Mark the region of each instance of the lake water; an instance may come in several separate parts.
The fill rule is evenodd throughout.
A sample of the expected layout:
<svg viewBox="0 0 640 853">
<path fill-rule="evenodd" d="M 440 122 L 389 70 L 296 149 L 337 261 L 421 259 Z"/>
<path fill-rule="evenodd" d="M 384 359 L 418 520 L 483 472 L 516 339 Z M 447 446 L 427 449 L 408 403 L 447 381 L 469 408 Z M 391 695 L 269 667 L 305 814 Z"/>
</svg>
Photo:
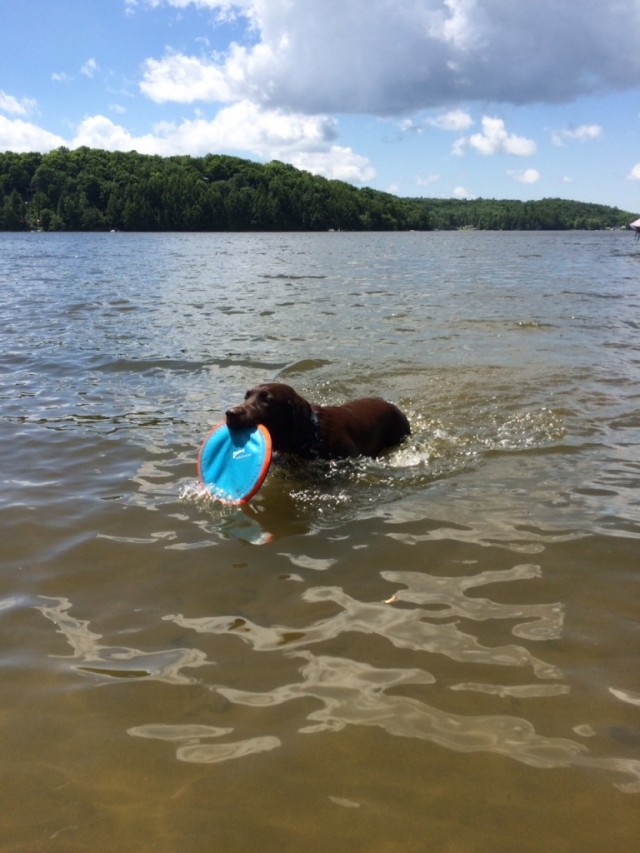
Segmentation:
<svg viewBox="0 0 640 853">
<path fill-rule="evenodd" d="M 0 448 L 2 461 L 0 610 L 1 850 L 6 851 L 399 851 L 636 850 L 640 823 L 640 250 L 630 233 L 459 233 L 198 235 L 194 234 L 0 235 Z M 379 393 L 403 407 L 413 424 L 411 440 L 383 459 L 323 466 L 274 464 L 261 490 L 246 508 L 223 506 L 198 490 L 195 464 L 199 445 L 209 429 L 254 383 L 283 380 L 319 404 Z"/>
</svg>

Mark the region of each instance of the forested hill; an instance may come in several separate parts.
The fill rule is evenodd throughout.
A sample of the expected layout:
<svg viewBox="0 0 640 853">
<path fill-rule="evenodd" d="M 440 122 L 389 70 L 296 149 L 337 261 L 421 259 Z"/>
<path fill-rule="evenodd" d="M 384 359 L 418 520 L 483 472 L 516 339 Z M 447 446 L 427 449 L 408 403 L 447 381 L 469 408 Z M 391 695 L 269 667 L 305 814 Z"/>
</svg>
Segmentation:
<svg viewBox="0 0 640 853">
<path fill-rule="evenodd" d="M 406 198 L 319 177 L 277 161 L 265 164 L 223 155 L 162 157 L 82 148 L 71 150 L 62 147 L 49 153 L 0 153 L 0 230 L 85 231 L 114 230 L 139 231 L 316 230 L 418 230 L 470 228 L 487 229 L 593 229 L 625 227 L 636 215 L 615 208 L 551 198 L 533 202 Z"/>
</svg>

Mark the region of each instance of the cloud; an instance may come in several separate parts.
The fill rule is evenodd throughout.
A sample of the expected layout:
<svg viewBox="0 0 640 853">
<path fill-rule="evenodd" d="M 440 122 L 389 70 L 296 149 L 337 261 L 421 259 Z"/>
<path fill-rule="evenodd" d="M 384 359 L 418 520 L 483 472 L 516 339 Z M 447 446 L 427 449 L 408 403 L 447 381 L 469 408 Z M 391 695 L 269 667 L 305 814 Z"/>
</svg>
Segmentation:
<svg viewBox="0 0 640 853">
<path fill-rule="evenodd" d="M 418 177 L 416 180 L 417 185 L 423 187 L 427 187 L 439 181 L 441 177 L 439 174 L 429 174 L 427 177 Z"/>
<path fill-rule="evenodd" d="M 514 170 L 510 170 L 506 173 L 515 180 L 521 183 L 528 184 L 533 184 L 538 182 L 541 176 L 539 171 L 533 168 L 529 168 L 521 171 Z"/>
<path fill-rule="evenodd" d="M 0 111 L 12 115 L 26 116 L 34 110 L 36 106 L 35 100 L 28 98 L 19 99 L 0 90 Z"/>
<path fill-rule="evenodd" d="M 536 142 L 501 120 L 499 104 L 562 103 L 591 94 L 621 91 L 640 86 L 640 0 L 609 0 L 605 7 L 595 0 L 537 0 L 533 3 L 492 0 L 306 0 L 124 0 L 128 14 L 158 16 L 158 26 L 167 22 L 158 13 L 171 7 L 175 21 L 198 9 L 197 30 L 170 28 L 167 35 L 191 33 L 193 49 L 183 40 L 142 60 L 137 84 L 144 97 L 158 105 L 177 104 L 180 111 L 167 110 L 173 120 L 134 133 L 107 103 L 91 110 L 109 115 L 87 115 L 73 132 L 58 124 L 68 141 L 27 122 L 5 121 L 1 128 L 6 146 L 46 150 L 57 145 L 87 145 L 162 154 L 232 152 L 265 160 L 281 159 L 308 170 L 362 184 L 376 177 L 371 161 L 340 141 L 337 115 L 352 114 L 390 118 L 393 125 L 418 134 L 454 133 L 453 153 L 529 157 L 537 153 Z M 554 144 L 568 145 L 601 138 L 600 125 L 585 125 L 555 131 Z M 28 118 L 28 102 L 5 94 L 0 110 L 13 120 Z M 101 71 L 93 56 L 80 69 L 72 67 L 77 81 Z M 510 172 L 512 178 L 532 182 L 535 169 Z M 231 31 L 236 40 L 223 49 L 219 44 Z M 629 174 L 629 180 L 640 180 L 640 164 Z M 51 76 L 61 83 L 72 79 L 63 72 Z M 215 29 L 220 20 L 233 22 L 233 28 Z M 431 169 L 442 168 L 433 155 Z"/>
<path fill-rule="evenodd" d="M 125 0 L 129 14 L 156 14 L 159 8 L 209 10 L 212 29 L 219 20 L 233 20 L 236 40 L 220 51 L 210 52 L 204 29 L 195 52 L 166 48 L 164 55 L 149 56 L 141 65 L 140 92 L 156 104 L 177 104 L 221 111 L 211 121 L 201 116 L 155 132 L 158 148 L 180 148 L 187 138 L 200 147 L 208 138 L 210 150 L 244 150 L 265 159 L 273 156 L 326 175 L 352 175 L 355 182 L 371 180 L 374 172 L 368 160 L 326 138 L 318 145 L 317 134 L 330 128 L 329 116 L 343 113 L 396 118 L 402 131 L 418 134 L 436 130 L 460 134 L 452 153 L 530 157 L 537 153 L 536 141 L 508 130 L 502 119 L 485 115 L 480 133 L 472 133 L 471 104 L 563 103 L 584 95 L 626 90 L 640 84 L 640 5 L 630 10 L 628 0 L 610 0 L 605 16 L 595 0 L 536 0 L 535 4 L 507 0 L 404 0 L 399 4 L 375 0 Z M 598 124 L 556 132 L 556 144 L 598 138 Z M 532 182 L 533 171 L 525 170 L 517 179 Z M 236 126 L 235 122 L 256 122 L 254 127 Z"/>
<path fill-rule="evenodd" d="M 436 128 L 448 131 L 459 132 L 469 129 L 474 123 L 470 115 L 465 111 L 461 109 L 456 109 L 427 120 L 430 125 Z"/>
<path fill-rule="evenodd" d="M 128 0 L 129 10 L 167 5 L 183 9 L 188 5 L 246 22 L 244 41 L 232 44 L 226 53 L 196 58 L 172 53 L 146 61 L 141 88 L 151 99 L 183 102 L 249 99 L 265 107 L 312 114 L 332 112 L 391 115 L 478 101 L 498 103 L 563 103 L 583 95 L 628 90 L 640 84 L 640 6 L 627 0 L 609 0 L 605 14 L 601 3 L 590 0 L 537 0 L 534 4 L 508 0 L 407 0 L 392 7 L 388 0 L 308 0 L 296 3 L 280 0 Z"/>
<path fill-rule="evenodd" d="M 469 199 L 473 196 L 469 193 L 467 189 L 461 186 L 456 186 L 453 190 L 452 194 L 454 198 L 463 199 Z"/>
<path fill-rule="evenodd" d="M 301 151 L 291 152 L 285 159 L 296 167 L 327 178 L 340 180 L 351 183 L 368 184 L 376 178 L 376 172 L 368 158 L 357 154 L 349 147 L 337 146 L 332 146 L 327 150 L 314 153 Z M 283 159 L 282 155 L 274 159 Z"/>
<path fill-rule="evenodd" d="M 559 131 L 555 131 L 552 135 L 552 142 L 555 146 L 560 147 L 564 146 L 567 141 L 580 141 L 578 142 L 592 141 L 600 138 L 602 134 L 602 127 L 593 123 L 592 125 L 583 125 L 573 128 L 566 129 Z"/>
<path fill-rule="evenodd" d="M 226 102 L 242 97 L 242 86 L 235 86 L 232 77 L 226 75 L 217 67 L 198 58 L 171 53 L 162 60 L 149 59 L 144 63 L 143 76 L 140 86 L 141 91 L 153 101 L 160 104 L 169 102 L 184 103 L 221 101 Z"/>
<path fill-rule="evenodd" d="M 48 151 L 65 144 L 64 139 L 33 124 L 19 119 L 9 119 L 0 115 L 0 151 L 13 151 L 17 153 L 35 151 Z"/>
<path fill-rule="evenodd" d="M 136 150 L 141 153 L 148 154 L 161 154 L 162 141 L 153 134 L 149 134 L 136 137 L 124 128 L 114 123 L 106 117 L 101 115 L 84 118 L 80 124 L 73 139 L 67 144 L 72 148 L 84 146 L 114 151 L 125 151 Z"/>
<path fill-rule="evenodd" d="M 80 70 L 80 73 L 89 78 L 93 78 L 98 70 L 99 70 L 99 66 L 97 62 L 94 58 L 89 58 L 83 65 Z"/>
<path fill-rule="evenodd" d="M 275 111 L 264 111 L 246 100 L 221 109 L 211 121 L 201 117 L 176 123 L 166 122 L 156 125 L 150 134 L 135 136 L 121 126 L 101 115 L 84 118 L 69 147 L 83 146 L 123 151 L 136 150 L 142 153 L 166 156 L 178 154 L 202 155 L 215 151 L 226 152 L 233 150 L 250 152 L 263 160 L 279 159 L 314 173 L 355 183 L 366 183 L 375 179 L 375 171 L 367 158 L 357 154 L 347 147 L 336 145 L 337 129 L 335 120 L 325 116 L 308 116 L 297 114 L 285 114 Z"/>
<path fill-rule="evenodd" d="M 640 163 L 636 163 L 633 167 L 627 176 L 628 180 L 636 181 L 640 181 Z"/>
<path fill-rule="evenodd" d="M 399 123 L 399 128 L 405 133 L 412 133 L 420 135 L 426 130 L 434 128 L 440 130 L 454 132 L 461 132 L 470 128 L 474 122 L 469 113 L 461 109 L 455 109 L 448 112 L 442 113 L 435 116 L 420 116 L 402 119 Z"/>
<path fill-rule="evenodd" d="M 166 156 L 179 154 L 202 155 L 213 152 L 227 153 L 231 151 L 246 152 L 264 161 L 279 159 L 316 174 L 355 183 L 370 183 L 377 175 L 370 161 L 350 148 L 338 144 L 338 127 L 335 119 L 325 115 L 314 116 L 264 109 L 246 100 L 223 107 L 211 120 L 200 116 L 178 122 L 163 122 L 156 125 L 149 134 L 136 135 L 103 115 L 88 116 L 81 121 L 71 139 L 66 139 L 20 119 L 11 119 L 0 115 L 0 150 L 25 151 L 47 151 L 62 146 L 73 148 L 84 146 L 109 150 L 131 151 Z M 0 108 L 17 113 L 31 106 L 32 102 L 18 100 L 0 91 Z"/>
<path fill-rule="evenodd" d="M 464 152 L 465 148 L 469 147 L 486 156 L 502 153 L 522 157 L 532 156 L 537 150 L 537 145 L 533 140 L 506 132 L 504 120 L 499 118 L 484 116 L 482 120 L 482 132 L 457 140 L 454 146 L 453 153 L 460 155 Z"/>
</svg>

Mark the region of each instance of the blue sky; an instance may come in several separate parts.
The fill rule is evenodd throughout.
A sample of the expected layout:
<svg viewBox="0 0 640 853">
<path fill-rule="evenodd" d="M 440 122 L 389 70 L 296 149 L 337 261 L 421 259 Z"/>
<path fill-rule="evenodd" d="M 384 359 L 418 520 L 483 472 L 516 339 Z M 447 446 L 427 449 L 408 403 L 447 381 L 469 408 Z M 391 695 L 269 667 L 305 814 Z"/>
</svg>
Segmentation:
<svg viewBox="0 0 640 853">
<path fill-rule="evenodd" d="M 60 146 L 86 146 L 164 155 L 222 153 L 266 161 L 278 159 L 322 175 L 407 196 L 535 199 L 555 196 L 614 205 L 640 214 L 640 0 L 389 0 L 15 0 L 0 0 L 0 150 L 47 151 Z"/>
</svg>

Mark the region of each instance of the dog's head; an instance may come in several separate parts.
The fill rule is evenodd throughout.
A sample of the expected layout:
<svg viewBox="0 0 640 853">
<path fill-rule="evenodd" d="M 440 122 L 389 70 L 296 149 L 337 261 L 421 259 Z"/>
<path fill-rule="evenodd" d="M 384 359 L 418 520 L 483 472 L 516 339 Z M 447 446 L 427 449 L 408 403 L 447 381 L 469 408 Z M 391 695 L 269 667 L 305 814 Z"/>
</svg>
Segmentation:
<svg viewBox="0 0 640 853">
<path fill-rule="evenodd" d="M 311 405 L 290 386 L 282 383 L 265 383 L 246 392 L 244 403 L 226 410 L 226 425 L 232 429 L 238 429 L 264 425 L 271 434 L 273 449 L 283 451 L 298 451 L 308 443 L 313 423 L 313 411 Z"/>
</svg>

